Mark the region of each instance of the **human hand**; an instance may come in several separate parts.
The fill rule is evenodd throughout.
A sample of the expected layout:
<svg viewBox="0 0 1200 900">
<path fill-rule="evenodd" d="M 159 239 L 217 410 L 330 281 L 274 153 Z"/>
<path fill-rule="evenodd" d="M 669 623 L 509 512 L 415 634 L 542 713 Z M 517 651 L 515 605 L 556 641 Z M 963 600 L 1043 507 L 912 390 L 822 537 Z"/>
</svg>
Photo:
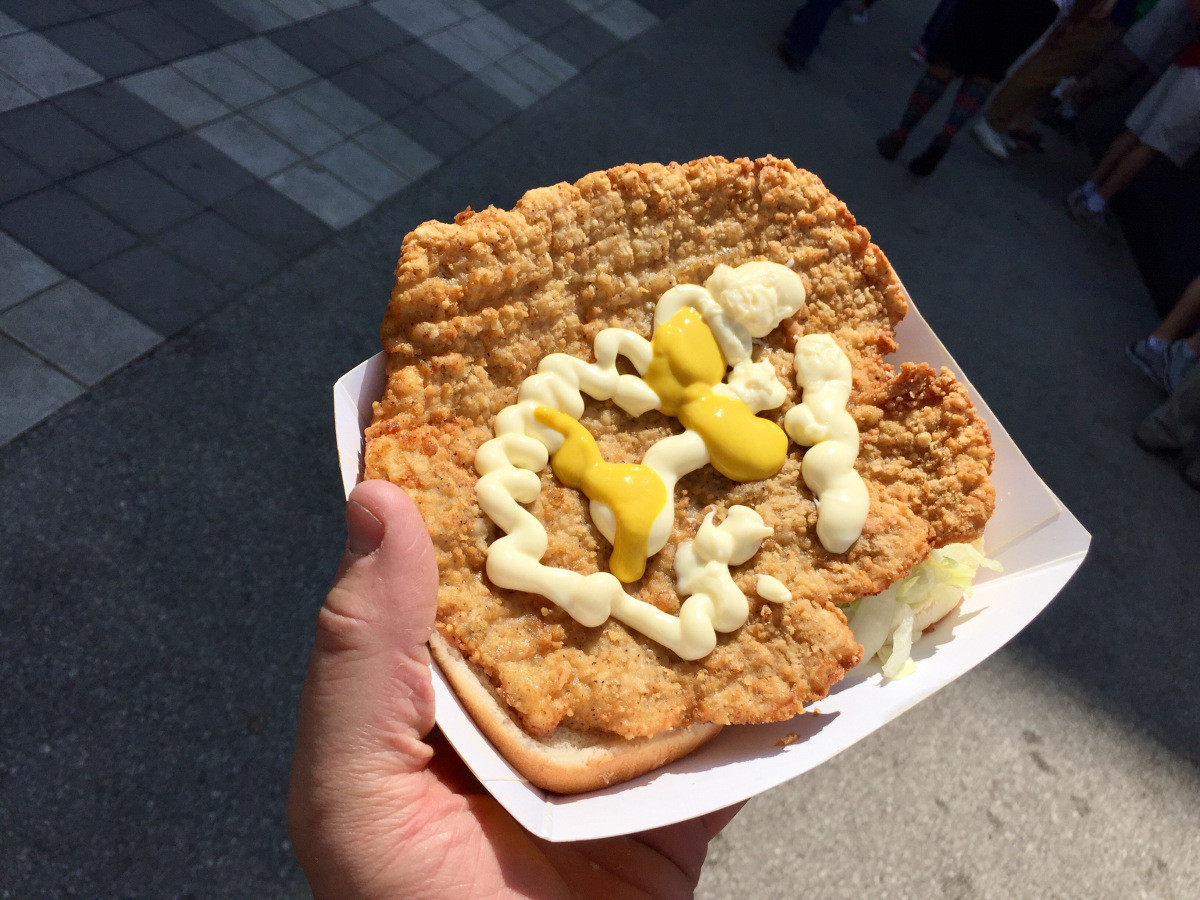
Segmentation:
<svg viewBox="0 0 1200 900">
<path fill-rule="evenodd" d="M 288 825 L 295 850 L 316 898 L 627 897 L 691 897 L 710 841 L 735 814 L 740 806 L 633 836 L 573 843 L 551 843 L 531 836 L 481 787 L 434 728 L 434 706 L 427 641 L 434 623 L 438 577 L 432 543 L 414 504 L 401 489 L 385 481 L 369 481 L 356 486 L 346 507 L 348 542 L 336 579 L 318 616 L 314 646 L 303 691 L 288 802 Z"/>
</svg>

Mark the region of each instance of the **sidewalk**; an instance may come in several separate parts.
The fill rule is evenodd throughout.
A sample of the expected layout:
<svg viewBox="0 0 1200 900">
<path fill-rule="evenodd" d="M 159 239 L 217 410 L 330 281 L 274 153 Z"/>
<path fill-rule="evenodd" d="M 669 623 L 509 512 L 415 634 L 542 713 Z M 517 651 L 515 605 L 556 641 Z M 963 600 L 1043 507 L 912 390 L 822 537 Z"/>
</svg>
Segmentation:
<svg viewBox="0 0 1200 900">
<path fill-rule="evenodd" d="M 7 0 L 0 4 L 0 390 L 0 444 L 5 443 L 127 364 L 261 282 L 486 135 L 658 20 L 651 8 L 668 11 L 678 3 L 560 2 L 477 3 L 472 0 L 379 0 L 366 5 L 352 0 L 197 0 L 70 2 Z"/>
<path fill-rule="evenodd" d="M 282 823 L 298 699 L 316 612 L 345 542 L 329 393 L 335 378 L 374 352 L 402 236 L 425 218 L 449 219 L 468 205 L 510 207 L 525 190 L 624 162 L 778 154 L 818 173 L 872 232 L 926 317 L 1042 477 L 1095 536 L 1089 561 L 1051 606 L 1001 653 L 827 764 L 752 801 L 713 844 L 698 896 L 774 898 L 1190 898 L 1200 880 L 1200 591 L 1200 496 L 1182 483 L 1172 458 L 1144 454 L 1129 435 L 1160 397 L 1122 355 L 1123 345 L 1154 327 L 1154 308 L 1127 250 L 1071 223 L 1062 199 L 1089 167 L 1084 151 L 1048 137 L 1047 153 L 998 164 L 963 134 L 934 175 L 918 182 L 904 166 L 940 126 L 948 99 L 919 127 L 901 161 L 883 162 L 873 141 L 896 121 L 919 72 L 906 53 L 934 1 L 876 3 L 862 28 L 839 13 L 803 75 L 784 68 L 774 50 L 792 2 L 540 0 L 333 4 L 297 0 L 106 4 L 92 0 L 0 0 L 20 42 L 58 47 L 100 79 L 0 113 L 0 185 L 24 171 L 34 182 L 0 204 L 1 259 L 38 257 L 0 320 L 0 392 L 28 386 L 0 399 L 7 439 L 0 454 L 0 896 L 302 897 L 307 894 Z M 71 10 L 105 26 L 152 62 L 110 75 L 95 54 L 100 38 L 55 45 L 53 17 Z M 412 52 L 441 73 L 418 99 L 408 79 L 372 99 L 365 73 Z M 186 6 L 229 28 L 156 47 L 135 16 L 180 15 Z M 197 99 L 212 117 L 186 126 L 170 116 L 176 90 L 132 90 L 147 73 Z M 249 47 L 313 74 L 287 88 L 242 65 Z M 367 133 L 392 135 L 430 155 L 422 175 L 371 147 Z M 340 171 L 322 158 L 336 148 L 393 173 L 372 199 L 357 163 Z M 335 22 L 371 20 L 350 33 L 388 46 L 351 52 L 334 41 Z M 104 107 L 81 91 L 118 97 L 117 128 L 79 118 Z M 309 124 L 290 133 L 263 110 L 276 103 Z M 27 67 L 10 79 L 28 94 L 53 90 Z M 46 144 L 60 157 L 27 149 L 52 126 L 76 137 Z M 306 86 L 337 100 L 321 114 L 299 102 Z M 288 193 L 291 174 L 318 179 L 331 190 Z M 525 106 L 501 91 L 499 71 L 528 88 Z M 473 136 L 458 118 L 465 108 L 490 116 Z M 528 38 L 515 49 L 477 46 L 497 34 Z M 93 78 L 58 56 L 57 78 Z M 573 67 L 552 82 L 545 52 Z M 16 423 L 24 398 L 53 398 Z M 130 198 L 159 196 L 172 202 L 123 206 Z M 43 117 L 26 131 L 8 126 L 22 117 Z M 294 21 L 252 19 L 288 9 Z M 260 80 L 258 101 L 236 99 Z M 251 152 L 228 135 L 255 135 Z M 100 280 L 123 265 L 138 275 Z"/>
</svg>

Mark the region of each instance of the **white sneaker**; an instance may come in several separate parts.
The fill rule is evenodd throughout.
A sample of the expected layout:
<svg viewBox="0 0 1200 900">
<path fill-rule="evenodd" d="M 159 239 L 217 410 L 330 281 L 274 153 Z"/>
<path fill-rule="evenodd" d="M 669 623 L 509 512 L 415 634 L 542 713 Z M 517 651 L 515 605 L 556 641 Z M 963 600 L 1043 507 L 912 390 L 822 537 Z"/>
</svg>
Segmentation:
<svg viewBox="0 0 1200 900">
<path fill-rule="evenodd" d="M 973 136 L 983 149 L 998 160 L 1006 160 L 1009 156 L 1009 152 L 1001 135 L 989 126 L 985 118 L 979 118 L 972 127 Z"/>
</svg>

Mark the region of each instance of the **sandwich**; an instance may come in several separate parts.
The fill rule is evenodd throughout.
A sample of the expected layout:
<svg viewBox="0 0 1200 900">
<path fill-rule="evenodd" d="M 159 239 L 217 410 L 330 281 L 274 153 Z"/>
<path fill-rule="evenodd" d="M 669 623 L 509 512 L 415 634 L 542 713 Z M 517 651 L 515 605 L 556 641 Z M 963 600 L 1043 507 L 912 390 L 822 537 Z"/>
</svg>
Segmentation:
<svg viewBox="0 0 1200 900">
<path fill-rule="evenodd" d="M 579 793 L 626 781 L 689 753 L 729 725 L 783 721 L 823 697 L 864 655 L 841 607 L 888 591 L 939 548 L 978 541 L 994 506 L 990 433 L 950 371 L 886 361 L 908 303 L 895 273 L 868 233 L 816 177 L 785 160 L 709 158 L 682 164 L 626 165 L 526 193 L 512 209 L 464 210 L 452 223 L 424 222 L 405 238 L 381 335 L 387 359 L 387 385 L 365 436 L 364 477 L 389 479 L 413 495 L 433 538 L 441 576 L 433 656 L 482 731 L 523 777 L 548 791 Z"/>
</svg>

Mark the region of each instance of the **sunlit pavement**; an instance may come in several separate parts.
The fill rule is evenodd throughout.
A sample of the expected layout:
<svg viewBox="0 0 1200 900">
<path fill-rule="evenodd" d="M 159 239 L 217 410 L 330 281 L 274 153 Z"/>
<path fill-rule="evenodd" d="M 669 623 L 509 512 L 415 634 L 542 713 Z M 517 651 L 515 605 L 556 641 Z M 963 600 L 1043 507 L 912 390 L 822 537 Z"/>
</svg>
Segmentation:
<svg viewBox="0 0 1200 900">
<path fill-rule="evenodd" d="M 894 124 L 919 71 L 906 54 L 933 2 L 876 4 L 862 28 L 838 15 L 804 74 L 789 72 L 774 55 L 778 34 L 794 7 L 784 2 L 418 4 L 439 22 L 403 20 L 403 3 L 303 4 L 324 9 L 286 21 L 242 20 L 288 9 L 286 2 L 185 4 L 223 13 L 184 27 L 195 43 L 156 47 L 130 10 L 182 15 L 182 3 L 0 3 L 5 97 L 38 96 L 0 115 L 3 187 L 33 179 L 0 204 L 0 261 L 30 280 L 0 289 L 0 382 L 7 424 L 20 397 L 52 403 L 6 437 L 0 462 L 0 896 L 304 896 L 281 820 L 296 704 L 315 612 L 344 540 L 328 390 L 339 374 L 373 353 L 401 237 L 419 221 L 516 200 L 524 190 L 621 162 L 778 154 L 818 173 L 874 234 L 925 315 L 1044 479 L 1095 536 L 1089 561 L 1048 610 L 1002 653 L 829 763 L 751 802 L 713 846 L 699 892 L 703 897 L 1191 897 L 1200 878 L 1198 651 L 1200 496 L 1181 482 L 1171 459 L 1140 452 L 1129 433 L 1159 399 L 1120 349 L 1155 325 L 1153 308 L 1127 252 L 1069 221 L 1061 198 L 1089 169 L 1083 151 L 1050 138 L 1047 153 L 999 165 L 964 135 L 932 176 L 919 182 L 875 153 L 874 139 Z M 367 63 L 416 47 L 428 69 L 459 74 L 389 113 L 387 90 L 368 93 Z M 56 93 L 31 62 L 14 76 L 3 42 L 15 35 L 36 51 L 45 39 L 93 75 L 59 59 L 55 77 L 88 79 Z M 63 26 L 100 20 L 141 68 L 108 72 Z M 372 14 L 393 24 L 384 48 L 351 50 L 336 17 Z M 37 149 L 49 122 L 86 132 L 88 153 L 69 165 Z M 288 87 L 236 59 L 249 50 L 312 73 Z M 243 104 L 240 86 L 211 73 L 232 58 L 272 89 Z M 130 127 L 106 134 L 85 91 L 117 96 Z M 141 209 L 123 204 L 127 176 L 172 200 Z M 577 59 L 555 36 L 571 26 L 598 36 Z M 172 83 L 214 115 L 185 126 Z M 294 93 L 324 83 L 327 106 L 314 111 Z M 944 105 L 913 135 L 913 153 L 939 128 Z M 126 278 L 156 278 L 154 260 L 175 280 L 134 289 Z M 532 92 L 505 96 L 490 65 Z M 372 160 L 392 172 L 383 182 L 357 183 Z M 135 122 L 157 124 L 156 138 L 133 148 Z M 50 24 L 30 18 L 54 8 L 76 16 Z M 310 124 L 267 118 L 272 103 Z M 531 86 L 556 66 L 543 50 L 572 67 Z M 392 151 L 372 146 L 368 133 L 392 137 Z M 91 217 L 85 241 L 70 209 Z M 501 32 L 509 43 L 476 47 Z M 361 122 L 330 121 L 350 109 Z"/>
</svg>

